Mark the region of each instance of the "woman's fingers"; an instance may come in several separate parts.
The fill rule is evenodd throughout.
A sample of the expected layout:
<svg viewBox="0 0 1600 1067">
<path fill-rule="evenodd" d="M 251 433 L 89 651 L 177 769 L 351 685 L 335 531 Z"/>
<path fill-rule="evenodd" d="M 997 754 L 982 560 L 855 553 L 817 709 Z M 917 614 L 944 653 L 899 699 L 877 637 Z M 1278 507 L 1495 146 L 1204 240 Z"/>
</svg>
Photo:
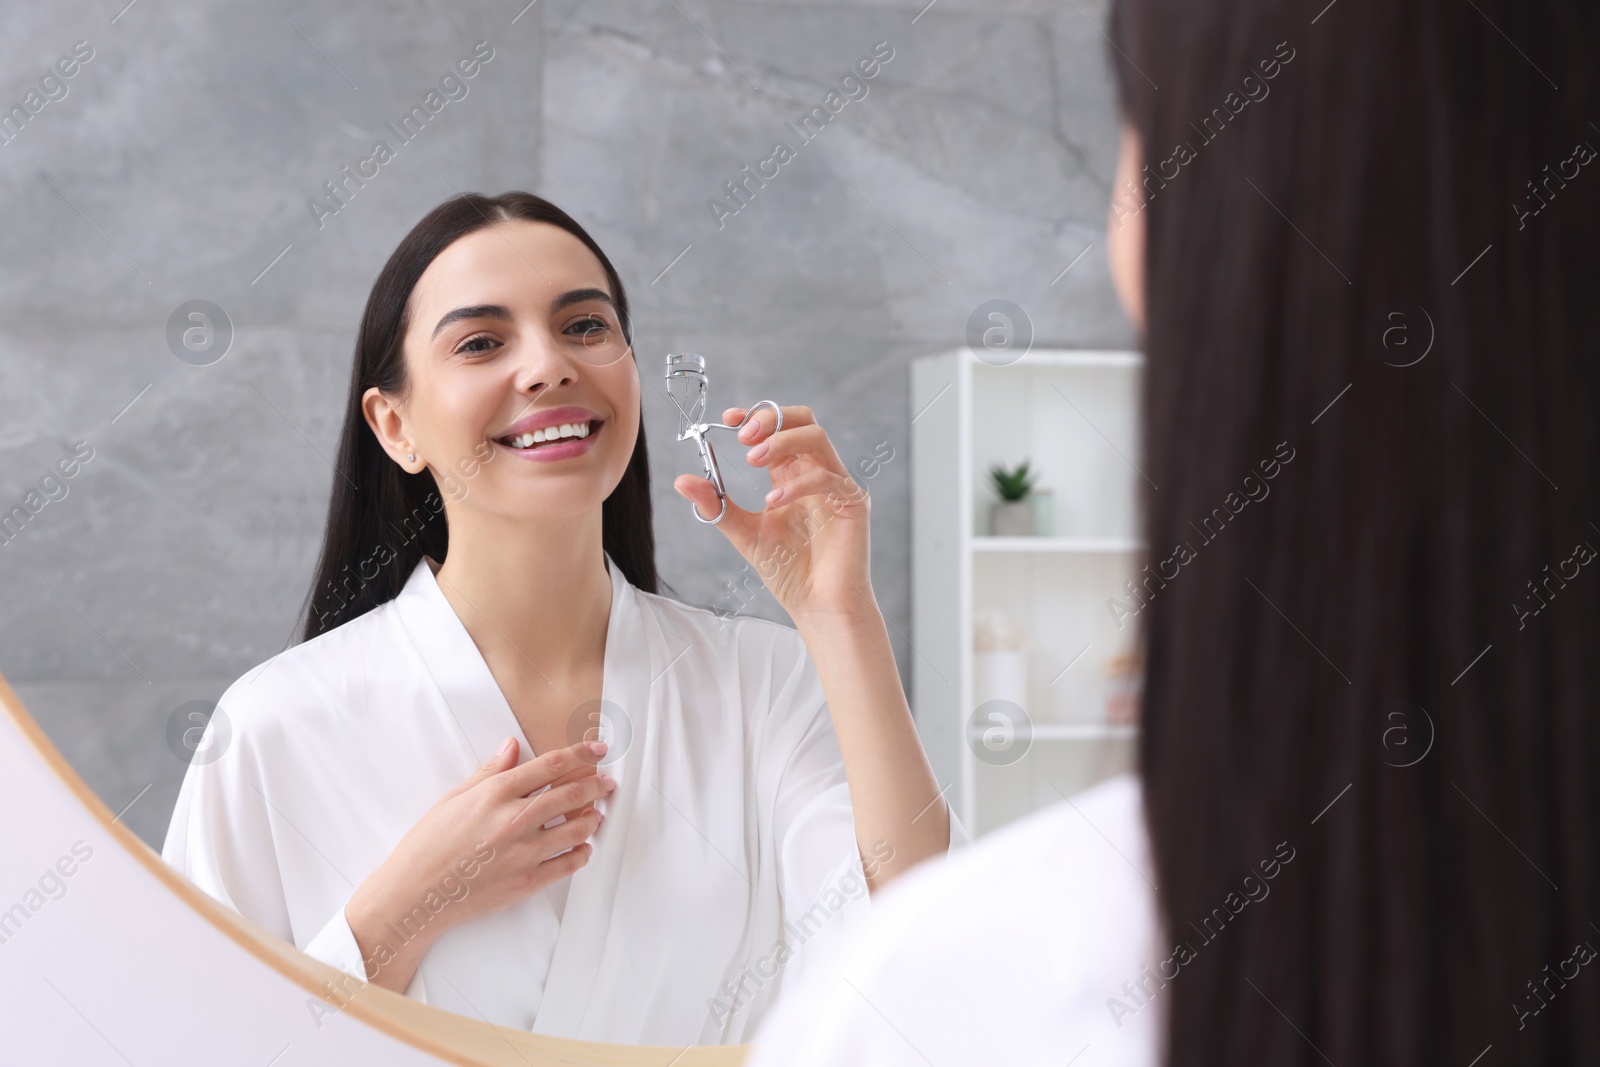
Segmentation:
<svg viewBox="0 0 1600 1067">
<path fill-rule="evenodd" d="M 757 540 L 762 513 L 750 511 L 739 506 L 730 495 L 726 500 L 726 509 L 716 527 L 747 560 Z M 722 505 L 711 482 L 703 478 L 691 475 L 680 475 L 674 482 L 674 488 L 684 497 L 694 503 L 697 513 L 707 520 L 715 519 Z"/>
<path fill-rule="evenodd" d="M 440 798 L 439 803 L 447 801 L 463 793 L 515 765 L 521 744 L 513 738 L 508 737 L 500 749 L 483 764 Z"/>
<path fill-rule="evenodd" d="M 541 827 L 558 816 L 572 814 L 611 792 L 615 787 L 615 780 L 606 775 L 588 775 L 573 781 L 557 785 L 523 802 L 512 820 L 513 824 Z"/>
<path fill-rule="evenodd" d="M 812 423 L 790 428 L 786 423 L 785 428 L 769 435 L 747 453 L 747 461 L 754 465 L 771 467 L 785 459 L 808 457 L 820 467 L 841 475 L 847 473 L 828 435 L 820 425 Z"/>
<path fill-rule="evenodd" d="M 866 492 L 847 472 L 822 427 L 814 423 L 772 433 L 748 455 L 753 465 L 770 467 L 784 460 L 808 456 L 814 465 L 786 476 L 767 495 L 765 503 L 769 507 L 798 500 L 809 495 L 834 493 L 841 504 L 850 505 L 866 500 Z M 686 474 L 674 479 L 674 490 L 693 503 L 701 516 L 709 520 L 717 515 L 721 503 L 712 484 L 704 478 Z M 720 527 L 741 552 L 755 537 L 760 513 L 741 509 L 730 497 Z"/>
<path fill-rule="evenodd" d="M 550 884 L 575 872 L 587 862 L 592 852 L 592 845 L 585 842 L 574 846 L 571 850 L 544 860 L 539 865 L 540 878 L 546 884 Z"/>
<path fill-rule="evenodd" d="M 777 420 L 771 407 L 761 407 L 741 429 L 738 435 L 740 442 L 748 445 L 756 444 L 775 431 Z M 797 405 L 793 406 L 780 406 L 783 416 L 784 429 L 815 423 L 814 413 L 808 406 Z M 743 408 L 729 408 L 724 411 L 724 423 L 731 426 L 740 424 L 749 409 Z"/>
<path fill-rule="evenodd" d="M 776 487 L 766 497 L 767 506 L 774 507 L 796 502 L 810 496 L 822 496 L 830 512 L 836 513 L 855 506 L 867 504 L 869 500 L 866 489 L 850 477 L 828 470 L 812 468 Z"/>
<path fill-rule="evenodd" d="M 708 521 L 716 518 L 720 509 L 720 504 L 715 488 L 709 480 L 703 477 L 685 474 L 677 477 L 673 484 L 676 491 L 694 504 L 699 514 Z M 730 511 L 733 505 L 729 500 Z"/>
<path fill-rule="evenodd" d="M 751 446 L 747 458 L 751 464 L 770 468 L 776 485 L 765 501 L 769 507 L 819 493 L 836 492 L 839 503 L 849 506 L 865 500 L 865 493 L 849 476 L 832 443 L 808 406 L 782 406 L 783 428 L 778 431 L 775 411 L 765 407 L 755 410 L 732 406 L 722 412 L 725 425 L 737 425 L 750 414 L 739 434 L 740 443 Z M 674 489 L 693 504 L 698 515 L 708 521 L 723 513 L 718 527 L 748 561 L 761 535 L 764 512 L 742 509 L 730 498 L 721 500 L 709 480 L 686 474 L 674 479 Z"/>
<path fill-rule="evenodd" d="M 604 757 L 604 743 L 600 741 L 601 749 L 598 753 L 589 746 L 595 742 L 580 742 L 567 747 L 551 750 L 526 763 L 501 772 L 496 779 L 497 784 L 518 796 L 526 797 L 579 768 L 592 768 Z"/>
<path fill-rule="evenodd" d="M 583 843 L 598 830 L 602 818 L 597 811 L 585 815 L 571 818 L 560 824 L 543 831 L 539 841 L 539 853 L 544 860 Z"/>
</svg>

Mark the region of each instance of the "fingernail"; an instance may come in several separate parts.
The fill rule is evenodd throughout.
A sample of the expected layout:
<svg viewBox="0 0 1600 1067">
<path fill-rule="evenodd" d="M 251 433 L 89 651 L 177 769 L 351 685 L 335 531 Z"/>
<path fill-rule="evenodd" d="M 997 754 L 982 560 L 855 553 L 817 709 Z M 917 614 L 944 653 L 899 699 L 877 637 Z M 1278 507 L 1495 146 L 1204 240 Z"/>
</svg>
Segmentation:
<svg viewBox="0 0 1600 1067">
<path fill-rule="evenodd" d="M 769 452 L 769 442 L 764 441 L 752 448 L 748 455 L 748 459 L 753 462 L 761 460 Z"/>
<path fill-rule="evenodd" d="M 615 788 L 616 784 L 616 780 L 610 776 L 602 774 L 599 778 L 605 789 L 609 791 Z"/>
<path fill-rule="evenodd" d="M 775 487 L 766 495 L 765 499 L 768 504 L 775 504 L 784 497 L 784 487 Z"/>
<path fill-rule="evenodd" d="M 498 754 L 502 756 L 510 752 L 516 743 L 515 738 L 508 736 L 500 747 Z"/>
<path fill-rule="evenodd" d="M 601 755 L 605 753 L 607 749 L 607 744 L 602 741 L 590 741 L 588 745 L 589 750 L 596 755 Z"/>
</svg>

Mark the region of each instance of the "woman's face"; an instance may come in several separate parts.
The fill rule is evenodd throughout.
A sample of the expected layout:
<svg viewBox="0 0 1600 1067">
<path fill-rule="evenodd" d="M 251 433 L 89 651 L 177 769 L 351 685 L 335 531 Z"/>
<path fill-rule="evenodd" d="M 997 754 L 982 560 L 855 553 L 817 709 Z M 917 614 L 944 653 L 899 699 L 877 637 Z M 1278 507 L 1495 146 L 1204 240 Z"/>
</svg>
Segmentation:
<svg viewBox="0 0 1600 1067">
<path fill-rule="evenodd" d="M 1113 187 L 1107 227 L 1107 258 L 1114 289 L 1125 314 L 1142 334 L 1145 329 L 1144 284 L 1144 266 L 1146 229 L 1139 188 L 1142 153 L 1138 136 L 1130 125 L 1124 124 L 1121 134 L 1119 159 Z"/>
<path fill-rule="evenodd" d="M 450 244 L 425 270 L 412 292 L 404 345 L 408 382 L 405 398 L 390 398 L 373 389 L 363 398 L 368 420 L 392 457 L 410 472 L 430 466 L 447 502 L 512 518 L 563 517 L 599 507 L 619 483 L 633 452 L 639 428 L 640 380 L 600 261 L 579 239 L 555 225 L 514 219 L 476 231 Z"/>
</svg>

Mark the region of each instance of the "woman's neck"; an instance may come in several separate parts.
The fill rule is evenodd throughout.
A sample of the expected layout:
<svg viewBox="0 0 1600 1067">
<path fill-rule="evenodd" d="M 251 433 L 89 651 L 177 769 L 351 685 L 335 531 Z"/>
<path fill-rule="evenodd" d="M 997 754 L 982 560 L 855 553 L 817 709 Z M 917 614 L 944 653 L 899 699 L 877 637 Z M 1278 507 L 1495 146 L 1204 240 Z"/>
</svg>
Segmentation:
<svg viewBox="0 0 1600 1067">
<path fill-rule="evenodd" d="M 603 663 L 612 594 L 602 544 L 601 507 L 560 519 L 513 522 L 479 513 L 450 517 L 449 550 L 435 577 L 440 588 L 501 683 L 518 680 L 561 685 Z"/>
</svg>

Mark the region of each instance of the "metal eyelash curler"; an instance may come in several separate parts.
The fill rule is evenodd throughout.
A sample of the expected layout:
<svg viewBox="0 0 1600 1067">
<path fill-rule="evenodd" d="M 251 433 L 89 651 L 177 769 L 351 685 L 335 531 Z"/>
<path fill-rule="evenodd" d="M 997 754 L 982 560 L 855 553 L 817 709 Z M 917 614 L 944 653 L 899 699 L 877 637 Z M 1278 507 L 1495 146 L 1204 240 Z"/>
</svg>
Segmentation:
<svg viewBox="0 0 1600 1067">
<path fill-rule="evenodd" d="M 781 408 L 771 400 L 763 400 L 750 407 L 739 424 L 732 426 L 721 423 L 705 423 L 708 385 L 704 356 L 692 353 L 667 354 L 665 374 L 668 394 L 680 413 L 680 431 L 676 439 L 681 442 L 692 437 L 697 443 L 706 478 L 715 487 L 721 508 L 715 518 L 707 519 L 700 514 L 697 506 L 691 502 L 691 508 L 696 519 L 701 523 L 714 525 L 721 521 L 727 510 L 727 495 L 715 454 L 707 435 L 710 430 L 720 429 L 738 432 L 758 410 L 764 407 L 772 409 L 776 416 L 775 432 L 782 429 L 783 419 Z"/>
</svg>

